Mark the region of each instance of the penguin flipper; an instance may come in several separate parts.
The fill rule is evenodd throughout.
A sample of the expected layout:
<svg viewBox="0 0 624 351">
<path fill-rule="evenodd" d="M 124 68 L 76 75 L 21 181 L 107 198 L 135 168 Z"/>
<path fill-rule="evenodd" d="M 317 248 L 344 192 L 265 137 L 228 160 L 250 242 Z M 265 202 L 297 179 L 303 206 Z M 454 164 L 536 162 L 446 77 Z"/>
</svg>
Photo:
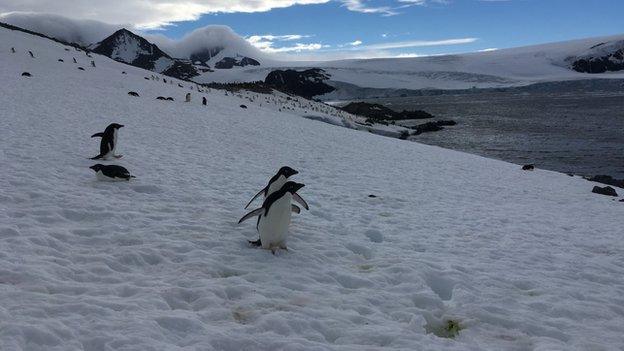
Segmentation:
<svg viewBox="0 0 624 351">
<path fill-rule="evenodd" d="M 296 193 L 293 194 L 293 199 L 300 204 L 307 210 L 309 210 L 309 207 L 305 200 L 299 195 Z"/>
<path fill-rule="evenodd" d="M 247 209 L 252 202 L 264 192 L 265 192 L 266 188 L 266 187 L 262 189 L 249 201 L 249 203 L 243 208 Z"/>
<path fill-rule="evenodd" d="M 104 133 L 102 132 L 98 133 L 96 133 L 91 136 L 91 138 L 98 137 L 103 137 L 104 135 Z"/>
<path fill-rule="evenodd" d="M 264 210 L 265 209 L 261 207 L 250 212 L 241 218 L 238 222 L 238 224 L 239 224 L 248 219 L 253 217 L 258 216 L 262 214 Z"/>
<path fill-rule="evenodd" d="M 302 211 L 301 210 L 297 205 L 291 204 L 291 211 L 298 214 Z"/>
</svg>

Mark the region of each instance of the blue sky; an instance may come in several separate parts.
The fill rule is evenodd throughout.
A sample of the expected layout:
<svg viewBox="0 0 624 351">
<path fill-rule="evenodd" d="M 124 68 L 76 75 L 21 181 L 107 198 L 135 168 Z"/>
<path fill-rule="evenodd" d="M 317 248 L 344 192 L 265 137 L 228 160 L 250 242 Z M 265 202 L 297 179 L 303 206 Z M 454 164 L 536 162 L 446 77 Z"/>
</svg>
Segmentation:
<svg viewBox="0 0 624 351">
<path fill-rule="evenodd" d="M 89 19 L 146 31 L 154 31 L 176 40 L 195 29 L 213 24 L 227 25 L 262 50 L 293 59 L 332 59 L 358 57 L 412 56 L 475 51 L 494 48 L 504 48 L 604 35 L 624 33 L 624 0 L 108 0 L 104 1 L 82 0 L 0 0 L 0 16 L 13 12 L 32 12 L 62 15 L 76 19 Z"/>
<path fill-rule="evenodd" d="M 345 52 L 356 55 L 383 44 L 384 52 L 393 55 L 422 55 L 474 51 L 492 48 L 503 48 L 579 38 L 624 33 L 624 0 L 518 0 L 500 1 L 456 0 L 435 2 L 398 8 L 409 3 L 397 1 L 371 1 L 361 2 L 367 8 L 388 8 L 388 12 L 381 11 L 370 13 L 351 10 L 342 2 L 332 1 L 324 4 L 298 5 L 253 13 L 219 13 L 202 15 L 198 20 L 181 22 L 166 27 L 162 33 L 173 38 L 178 38 L 196 28 L 211 24 L 221 24 L 228 25 L 241 35 L 251 39 L 259 35 L 288 36 L 298 35 L 299 37 L 271 38 L 271 49 L 285 48 L 285 53 L 307 56 L 318 53 L 341 55 Z M 465 39 L 451 45 L 445 44 L 448 39 Z M 413 46 L 386 49 L 396 43 Z M 432 46 L 420 46 L 424 42 L 431 42 Z"/>
</svg>

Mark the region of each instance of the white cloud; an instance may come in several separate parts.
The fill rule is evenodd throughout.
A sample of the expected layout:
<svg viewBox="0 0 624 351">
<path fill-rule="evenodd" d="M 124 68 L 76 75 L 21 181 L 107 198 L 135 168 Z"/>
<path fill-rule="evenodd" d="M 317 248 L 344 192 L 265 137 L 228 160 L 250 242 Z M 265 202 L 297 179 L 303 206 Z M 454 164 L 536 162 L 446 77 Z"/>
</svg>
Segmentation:
<svg viewBox="0 0 624 351">
<path fill-rule="evenodd" d="M 139 28 L 157 28 L 168 25 L 174 22 L 196 20 L 203 14 L 213 13 L 258 12 L 268 11 L 275 8 L 283 8 L 298 5 L 321 4 L 332 0 L 181 0 L 110 0 L 104 1 L 82 0 L 0 0 L 0 14 L 17 11 L 46 13 L 73 17 L 71 18 L 96 20 L 114 24 L 132 24 Z"/>
<path fill-rule="evenodd" d="M 417 40 L 409 41 L 393 42 L 374 44 L 361 46 L 351 49 L 354 50 L 387 50 L 403 48 L 418 47 L 444 46 L 468 44 L 472 43 L 478 40 L 477 38 L 459 38 L 457 39 L 431 40 Z"/>
<path fill-rule="evenodd" d="M 293 52 L 312 51 L 319 50 L 323 48 L 327 48 L 330 46 L 319 43 L 305 43 L 297 42 L 293 44 L 277 46 L 279 42 L 290 42 L 312 37 L 311 35 L 292 34 L 280 35 L 265 34 L 263 35 L 252 35 L 246 38 L 246 39 L 250 44 L 263 51 L 269 53 L 278 53 Z"/>
<path fill-rule="evenodd" d="M 349 44 L 349 45 L 354 46 L 360 46 L 363 42 L 360 40 L 356 40 L 350 43 Z"/>
<path fill-rule="evenodd" d="M 479 50 L 477 51 L 481 52 L 490 52 L 500 50 L 497 48 L 488 48 Z"/>
<path fill-rule="evenodd" d="M 150 29 L 156 29 L 182 21 L 193 21 L 198 19 L 201 15 L 210 13 L 263 12 L 278 8 L 283 8 L 299 5 L 323 4 L 332 1 L 341 2 L 344 7 L 351 11 L 388 16 L 399 14 L 402 8 L 418 5 L 424 5 L 434 2 L 439 3 L 445 0 L 392 0 L 388 6 L 376 6 L 372 0 L 109 0 L 105 1 L 83 0 L 0 0 L 0 14 L 5 14 L 11 12 L 33 12 L 67 16 L 75 19 L 88 20 L 96 20 L 114 24 L 130 24 L 137 28 Z"/>
</svg>

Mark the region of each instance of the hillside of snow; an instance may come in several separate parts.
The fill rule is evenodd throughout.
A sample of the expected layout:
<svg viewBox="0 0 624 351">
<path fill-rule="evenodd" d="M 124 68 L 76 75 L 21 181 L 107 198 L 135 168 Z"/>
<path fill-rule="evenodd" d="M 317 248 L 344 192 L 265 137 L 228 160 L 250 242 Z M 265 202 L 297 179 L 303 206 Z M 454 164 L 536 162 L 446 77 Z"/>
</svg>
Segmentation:
<svg viewBox="0 0 624 351">
<path fill-rule="evenodd" d="M 523 172 L 517 165 L 336 126 L 304 118 L 321 104 L 300 108 L 280 94 L 268 95 L 207 90 L 202 94 L 189 82 L 153 80 L 150 73 L 94 54 L 92 58 L 57 43 L 20 32 L 0 28 L 0 162 L 3 172 L 0 182 L 0 351 L 134 350 L 615 350 L 624 345 L 624 248 L 622 237 L 623 204 L 609 197 L 590 193 L 594 183 L 550 171 Z M 301 193 L 312 208 L 293 217 L 289 249 L 275 255 L 247 244 L 258 236 L 251 221 L 237 225 L 247 202 L 283 164 L 299 170 L 296 180 L 306 184 Z M 90 169 L 100 141 L 89 137 L 112 122 L 122 123 L 117 151 L 125 157 L 112 163 L 122 165 L 138 178 L 126 183 L 99 183 Z M 318 119 L 349 121 L 326 111 L 313 114 Z M 183 103 L 186 92 L 192 92 L 193 101 Z M 173 97 L 175 101 L 158 101 L 157 96 Z"/>
</svg>

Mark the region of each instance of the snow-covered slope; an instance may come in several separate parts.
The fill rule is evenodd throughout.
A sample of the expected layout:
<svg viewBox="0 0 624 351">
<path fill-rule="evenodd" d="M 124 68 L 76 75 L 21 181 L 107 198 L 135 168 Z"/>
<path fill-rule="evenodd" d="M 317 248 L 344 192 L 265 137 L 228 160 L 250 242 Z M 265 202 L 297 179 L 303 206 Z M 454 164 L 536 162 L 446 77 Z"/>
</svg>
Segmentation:
<svg viewBox="0 0 624 351">
<path fill-rule="evenodd" d="M 338 127 L 302 118 L 305 112 L 271 96 L 210 90 L 200 95 L 185 82 L 166 83 L 143 79 L 151 73 L 95 55 L 97 66 L 78 70 L 62 45 L 15 31 L 0 29 L 0 165 L 0 350 L 579 350 L 616 350 L 624 344 L 622 204 L 590 192 L 593 184 L 578 178 L 548 171 L 522 172 L 517 165 Z M 236 225 L 247 201 L 282 164 L 300 170 L 297 180 L 307 184 L 301 193 L 312 209 L 294 217 L 288 251 L 275 255 L 248 246 L 246 240 L 256 238 L 254 224 Z M 99 147 L 89 136 L 112 122 L 123 123 L 118 151 L 125 156 L 116 163 L 127 167 L 138 179 L 128 183 L 98 183 L 89 167 Z M 440 337 L 451 319 L 461 328 L 455 338 Z M 155 101 L 156 96 L 174 96 L 174 102 Z M 181 102 L 188 91 L 194 95 L 191 103 Z M 209 106 L 201 106 L 200 96 L 207 96 Z M 126 95 L 129 90 L 139 92 L 139 98 Z"/>
</svg>

